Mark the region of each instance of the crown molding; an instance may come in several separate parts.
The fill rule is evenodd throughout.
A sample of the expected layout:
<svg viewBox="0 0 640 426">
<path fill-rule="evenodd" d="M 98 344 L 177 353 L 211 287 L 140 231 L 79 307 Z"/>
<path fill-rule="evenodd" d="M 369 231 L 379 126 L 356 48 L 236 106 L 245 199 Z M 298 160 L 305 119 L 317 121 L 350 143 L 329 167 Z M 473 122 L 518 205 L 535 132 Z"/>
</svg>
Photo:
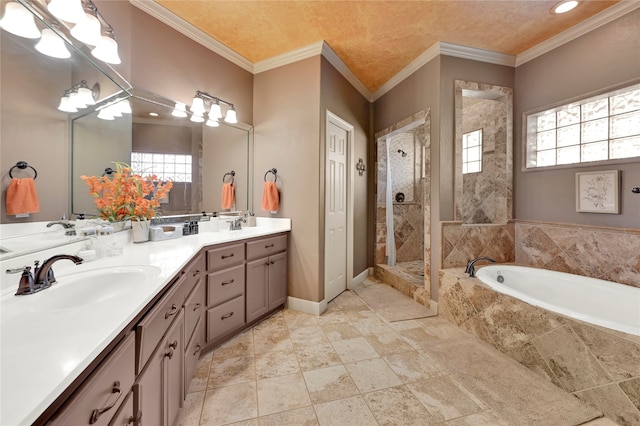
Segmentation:
<svg viewBox="0 0 640 426">
<path fill-rule="evenodd" d="M 254 66 L 252 62 L 237 53 L 199 29 L 171 12 L 152 0 L 128 0 L 131 4 L 157 19 L 215 53 L 247 71 L 254 73 Z"/>
<path fill-rule="evenodd" d="M 439 42 L 440 54 L 442 55 L 455 57 L 488 63 L 513 67 L 515 66 L 516 60 L 516 56 L 501 53 L 484 49 L 469 47 L 446 42 Z"/>
<path fill-rule="evenodd" d="M 527 50 L 517 56 L 515 66 L 517 67 L 569 42 L 598 28 L 636 9 L 640 8 L 640 2 L 633 0 L 624 0 L 609 8 L 608 8 L 587 20 L 570 28 L 559 34 Z"/>
<path fill-rule="evenodd" d="M 273 69 L 299 61 L 312 57 L 320 55 L 322 52 L 324 41 L 320 41 L 304 47 L 261 61 L 257 62 L 253 65 L 254 74 L 256 74 Z"/>
<path fill-rule="evenodd" d="M 366 87 L 348 67 L 339 57 L 327 43 L 323 41 L 322 55 L 361 95 L 371 102 L 372 100 L 372 94 Z"/>
</svg>

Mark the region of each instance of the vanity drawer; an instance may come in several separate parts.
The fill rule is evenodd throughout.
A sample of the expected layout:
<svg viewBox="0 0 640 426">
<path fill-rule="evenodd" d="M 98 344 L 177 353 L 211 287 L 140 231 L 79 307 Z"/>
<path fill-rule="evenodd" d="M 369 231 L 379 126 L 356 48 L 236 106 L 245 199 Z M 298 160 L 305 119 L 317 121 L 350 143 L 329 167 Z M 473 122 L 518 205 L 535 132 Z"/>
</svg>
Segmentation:
<svg viewBox="0 0 640 426">
<path fill-rule="evenodd" d="M 244 251 L 244 243 L 230 245 L 220 248 L 207 250 L 207 269 L 210 271 L 224 268 L 236 265 L 241 263 L 245 260 Z"/>
<path fill-rule="evenodd" d="M 266 257 L 272 254 L 281 252 L 287 249 L 287 235 L 280 235 L 274 237 L 266 238 L 255 241 L 247 242 L 247 259 L 250 260 Z"/>
<path fill-rule="evenodd" d="M 189 295 L 193 289 L 198 283 L 201 278 L 205 275 L 205 259 L 203 255 L 198 255 L 196 259 L 185 269 L 185 281 L 183 285 L 184 289 L 184 294 Z"/>
<path fill-rule="evenodd" d="M 184 273 L 180 278 L 160 301 L 144 318 L 137 326 L 135 331 L 136 337 L 136 373 L 139 374 L 142 370 L 160 341 L 171 324 L 181 310 L 184 300 L 184 284 L 186 275 Z"/>
<path fill-rule="evenodd" d="M 208 274 L 207 279 L 207 306 L 212 307 L 244 294 L 245 284 L 245 269 L 243 264 L 231 268 Z"/>
<path fill-rule="evenodd" d="M 202 280 L 200 280 L 187 299 L 185 303 L 185 338 L 189 339 L 192 335 L 198 321 L 205 309 L 205 286 Z"/>
<path fill-rule="evenodd" d="M 108 425 L 132 388 L 135 378 L 134 364 L 135 352 L 135 340 L 132 332 L 112 352 L 75 394 L 75 395 L 48 425 Z"/>
<path fill-rule="evenodd" d="M 245 324 L 245 315 L 244 296 L 240 296 L 207 311 L 207 342 L 210 342 L 240 327 Z"/>
</svg>

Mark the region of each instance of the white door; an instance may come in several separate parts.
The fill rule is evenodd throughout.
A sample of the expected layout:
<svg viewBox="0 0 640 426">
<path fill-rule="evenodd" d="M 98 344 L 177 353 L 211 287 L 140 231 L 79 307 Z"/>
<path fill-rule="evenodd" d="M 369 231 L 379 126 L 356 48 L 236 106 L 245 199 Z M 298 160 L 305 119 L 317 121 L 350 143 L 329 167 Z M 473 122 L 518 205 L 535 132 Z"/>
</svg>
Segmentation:
<svg viewBox="0 0 640 426">
<path fill-rule="evenodd" d="M 347 217 L 348 151 L 349 131 L 328 119 L 326 135 L 326 145 L 325 216 L 325 300 L 330 301 L 347 289 Z"/>
</svg>

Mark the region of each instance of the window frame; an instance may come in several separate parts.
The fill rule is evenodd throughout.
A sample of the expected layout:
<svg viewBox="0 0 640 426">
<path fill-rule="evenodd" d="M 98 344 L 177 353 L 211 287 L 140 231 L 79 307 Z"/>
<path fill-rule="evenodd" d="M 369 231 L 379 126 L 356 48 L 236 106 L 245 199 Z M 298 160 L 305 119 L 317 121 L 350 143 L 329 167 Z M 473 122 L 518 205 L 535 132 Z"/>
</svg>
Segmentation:
<svg viewBox="0 0 640 426">
<path fill-rule="evenodd" d="M 565 164 L 558 164 L 546 166 L 527 167 L 528 145 L 528 117 L 546 111 L 577 103 L 582 104 L 585 100 L 613 92 L 630 88 L 636 85 L 640 84 L 640 79 L 634 79 L 629 81 L 600 89 L 533 109 L 528 110 L 523 112 L 521 118 L 521 146 L 522 150 L 521 167 L 521 171 L 525 173 L 566 169 L 570 169 L 608 165 L 636 163 L 640 162 L 640 156 L 584 162 L 580 162 Z M 612 117 L 607 114 L 607 118 Z"/>
<path fill-rule="evenodd" d="M 463 176 L 469 174 L 473 174 L 482 173 L 483 170 L 484 152 L 483 128 L 479 128 L 474 130 L 462 133 L 462 172 Z M 474 160 L 473 163 L 479 163 L 480 167 L 478 171 L 470 172 L 464 172 L 464 167 L 465 163 L 464 158 L 464 151 L 469 149 L 464 147 L 464 143 L 465 135 L 476 133 L 479 132 L 479 144 L 473 146 L 478 146 L 480 151 L 479 156 L 479 160 Z M 469 161 L 466 162 L 468 165 Z"/>
<path fill-rule="evenodd" d="M 160 155 L 167 156 L 171 155 L 176 156 L 176 155 L 187 156 L 191 158 L 191 174 L 184 173 L 185 176 L 189 176 L 190 180 L 186 181 L 182 181 L 173 179 L 169 179 L 174 183 L 191 184 L 193 181 L 193 155 L 190 153 L 177 153 L 155 152 L 149 152 L 135 151 L 131 150 L 131 155 L 136 154 L 145 155 L 143 154 Z M 146 174 L 153 174 L 158 175 L 158 173 L 152 170 L 151 172 L 147 171 L 138 172 L 134 170 L 134 172 L 142 174 L 143 176 Z M 133 159 L 131 157 L 130 162 L 133 163 Z M 162 181 L 166 181 L 164 178 Z M 174 161 L 174 165 L 176 164 Z"/>
</svg>

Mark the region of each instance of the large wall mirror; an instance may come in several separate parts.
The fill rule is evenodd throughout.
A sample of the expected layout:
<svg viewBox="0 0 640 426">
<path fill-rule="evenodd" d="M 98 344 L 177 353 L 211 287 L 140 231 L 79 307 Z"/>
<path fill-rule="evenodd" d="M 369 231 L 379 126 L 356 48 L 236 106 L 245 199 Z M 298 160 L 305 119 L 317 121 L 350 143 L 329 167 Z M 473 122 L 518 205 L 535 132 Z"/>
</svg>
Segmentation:
<svg viewBox="0 0 640 426">
<path fill-rule="evenodd" d="M 512 195 L 513 177 L 512 168 L 513 158 L 513 97 L 512 88 L 457 80 L 455 84 L 455 219 L 467 224 L 504 224 L 513 217 Z"/>
<path fill-rule="evenodd" d="M 93 215 L 97 212 L 87 186 L 80 177 L 84 175 L 100 176 L 116 162 L 125 162 L 145 174 L 155 174 L 162 179 L 172 180 L 174 184 L 167 199 L 161 206 L 161 216 L 169 216 L 217 212 L 222 211 L 221 200 L 222 184 L 233 181 L 237 201 L 232 210 L 251 210 L 251 160 L 253 133 L 251 126 L 221 122 L 218 127 L 211 127 L 172 115 L 174 102 L 155 94 L 133 89 L 129 102 L 132 112 L 108 121 L 99 118 L 99 112 L 95 111 L 74 119 L 72 126 L 72 203 L 73 213 Z"/>
</svg>

